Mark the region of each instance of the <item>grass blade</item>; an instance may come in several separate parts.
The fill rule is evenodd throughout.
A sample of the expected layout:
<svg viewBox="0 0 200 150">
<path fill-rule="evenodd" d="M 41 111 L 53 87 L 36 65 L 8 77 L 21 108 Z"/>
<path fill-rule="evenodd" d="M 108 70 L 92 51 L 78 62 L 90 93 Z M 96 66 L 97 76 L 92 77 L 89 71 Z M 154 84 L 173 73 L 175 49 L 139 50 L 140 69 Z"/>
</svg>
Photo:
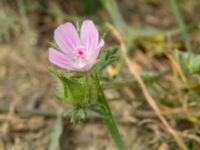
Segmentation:
<svg viewBox="0 0 200 150">
<path fill-rule="evenodd" d="M 60 138 L 62 134 L 63 130 L 63 124 L 62 117 L 59 113 L 57 116 L 57 119 L 54 126 L 51 137 L 49 146 L 48 150 L 61 150 L 60 145 Z"/>
<path fill-rule="evenodd" d="M 177 4 L 176 0 L 170 0 L 170 2 L 171 6 L 176 18 L 178 24 L 181 32 L 184 39 L 185 46 L 188 52 L 188 53 L 192 53 L 192 48 L 189 35 L 186 28 L 185 24 L 183 20 L 183 18 Z"/>
</svg>

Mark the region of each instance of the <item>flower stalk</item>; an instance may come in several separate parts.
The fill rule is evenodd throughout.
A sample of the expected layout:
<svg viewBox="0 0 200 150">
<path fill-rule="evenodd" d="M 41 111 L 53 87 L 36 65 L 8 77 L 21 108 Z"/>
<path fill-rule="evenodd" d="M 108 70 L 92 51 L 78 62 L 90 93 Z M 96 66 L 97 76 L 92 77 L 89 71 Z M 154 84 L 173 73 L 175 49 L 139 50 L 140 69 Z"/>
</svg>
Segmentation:
<svg viewBox="0 0 200 150">
<path fill-rule="evenodd" d="M 96 85 L 98 89 L 98 101 L 102 111 L 106 113 L 107 114 L 104 118 L 105 123 L 114 141 L 119 150 L 126 150 L 126 147 L 122 139 L 122 137 L 118 129 L 115 121 L 112 114 L 108 104 L 108 102 L 104 94 L 102 87 L 101 87 L 99 79 L 96 73 L 96 72 L 93 73 L 95 82 L 96 80 Z"/>
</svg>

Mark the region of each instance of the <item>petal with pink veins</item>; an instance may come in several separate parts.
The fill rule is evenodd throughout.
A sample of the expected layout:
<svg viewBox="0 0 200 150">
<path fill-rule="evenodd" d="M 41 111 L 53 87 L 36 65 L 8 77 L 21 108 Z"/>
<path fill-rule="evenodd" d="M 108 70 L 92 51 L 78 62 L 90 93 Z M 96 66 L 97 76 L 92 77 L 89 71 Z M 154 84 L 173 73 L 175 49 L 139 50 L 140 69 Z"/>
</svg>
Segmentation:
<svg viewBox="0 0 200 150">
<path fill-rule="evenodd" d="M 90 70 L 96 63 L 96 61 L 94 61 L 92 62 L 87 64 L 82 67 L 76 68 L 76 71 L 85 72 Z"/>
<path fill-rule="evenodd" d="M 72 53 L 72 52 L 79 44 L 80 46 L 80 40 L 77 32 L 73 24 L 68 22 L 66 23 L 61 25 L 57 27 L 54 33 L 54 39 L 62 51 L 66 54 L 70 56 L 74 55 Z"/>
<path fill-rule="evenodd" d="M 97 49 L 94 49 L 91 53 L 91 58 L 92 60 L 96 60 L 99 55 L 100 51 L 104 45 L 104 41 L 102 38 L 101 40 L 96 48 Z"/>
<path fill-rule="evenodd" d="M 83 22 L 81 28 L 80 33 L 80 37 L 82 44 L 86 47 L 87 51 L 91 51 L 95 49 L 97 46 L 99 38 L 98 30 L 97 29 L 93 22 L 91 20 L 87 20 Z"/>
<path fill-rule="evenodd" d="M 52 48 L 49 48 L 49 61 L 54 64 L 62 68 L 70 70 L 73 70 L 74 66 L 74 65 L 71 59 L 67 56 L 64 54 Z"/>
</svg>

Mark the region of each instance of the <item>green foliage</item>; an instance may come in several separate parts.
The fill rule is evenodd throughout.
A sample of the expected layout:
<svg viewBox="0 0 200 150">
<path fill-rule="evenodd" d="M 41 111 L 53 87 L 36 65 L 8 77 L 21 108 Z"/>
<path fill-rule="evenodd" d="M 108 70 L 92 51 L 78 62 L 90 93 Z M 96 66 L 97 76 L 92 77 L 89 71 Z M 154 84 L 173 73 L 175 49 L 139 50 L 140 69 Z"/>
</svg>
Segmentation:
<svg viewBox="0 0 200 150">
<path fill-rule="evenodd" d="M 29 27 L 30 27 L 28 18 L 27 14 L 26 5 L 24 0 L 17 0 L 18 5 L 19 9 L 19 14 L 21 18 L 24 18 L 21 20 L 24 32 L 28 37 L 30 33 L 30 31 Z"/>
<path fill-rule="evenodd" d="M 194 141 L 190 140 L 191 139 L 187 139 L 186 138 L 185 143 L 189 149 L 190 150 L 197 150 L 195 146 L 195 145 Z M 179 148 L 176 144 L 172 149 L 173 150 L 181 150 L 180 147 Z"/>
<path fill-rule="evenodd" d="M 175 53 L 176 58 L 181 67 L 185 74 L 189 74 L 190 72 L 190 63 L 189 54 L 186 52 L 182 52 L 178 50 L 176 50 Z"/>
<path fill-rule="evenodd" d="M 100 74 L 107 66 L 108 66 L 118 59 L 119 59 L 119 47 L 113 47 L 115 48 L 111 48 L 107 49 L 104 53 L 102 53 L 100 61 L 98 65 L 98 70 Z"/>
<path fill-rule="evenodd" d="M 65 112 L 64 115 L 64 116 L 68 116 L 70 117 L 70 121 L 73 125 L 77 125 L 75 124 L 85 121 L 87 118 L 87 114 L 86 109 L 83 108 L 77 105 L 72 109 L 70 110 Z"/>
<path fill-rule="evenodd" d="M 200 55 L 194 54 L 195 53 L 190 54 L 186 52 L 184 52 L 176 51 L 176 58 L 178 61 L 181 67 L 186 74 L 191 75 L 200 75 Z"/>
<path fill-rule="evenodd" d="M 14 31 L 14 32 L 19 30 L 19 25 L 17 25 L 17 17 L 18 17 L 15 11 L 13 10 L 6 10 L 3 2 L 4 1 L 0 1 L 0 21 L 1 19 L 0 24 L 0 42 L 4 41 L 8 41 L 11 38 L 10 31 Z"/>
<path fill-rule="evenodd" d="M 85 9 L 85 14 L 87 15 L 91 15 L 96 12 L 100 7 L 101 9 L 101 5 L 100 0 L 86 0 L 84 1 Z"/>
<path fill-rule="evenodd" d="M 200 55 L 196 55 L 191 57 L 190 66 L 190 71 L 191 73 L 200 75 Z"/>
<path fill-rule="evenodd" d="M 72 108 L 72 109 L 65 112 L 64 115 L 65 116 L 71 117 L 70 118 L 70 122 L 74 125 L 78 124 L 76 123 L 84 122 L 87 118 L 88 114 L 87 116 L 88 110 L 90 110 L 94 112 L 98 115 L 98 117 L 104 118 L 108 117 L 108 113 L 101 109 L 98 103 L 93 103 L 95 104 L 90 104 L 86 107 L 82 107 L 81 105 L 77 105 Z"/>
<path fill-rule="evenodd" d="M 178 24 L 184 40 L 185 46 L 190 53 L 192 52 L 192 48 L 189 35 L 188 34 L 185 23 L 184 22 L 180 11 L 177 4 L 176 0 L 170 0 L 171 6 L 176 18 Z"/>
<path fill-rule="evenodd" d="M 50 142 L 48 150 L 61 150 L 60 145 L 60 138 L 62 134 L 63 130 L 63 125 L 62 116 L 59 114 L 58 113 L 57 119 L 54 126 L 51 136 Z"/>
<path fill-rule="evenodd" d="M 100 117 L 104 118 L 108 117 L 109 113 L 108 115 L 108 112 L 106 112 L 101 109 L 98 104 L 91 104 L 88 108 L 94 112 L 96 112 L 99 116 Z"/>
<path fill-rule="evenodd" d="M 63 71 L 59 71 L 53 68 L 50 68 L 50 72 L 52 72 L 58 79 L 58 87 L 56 97 L 57 95 L 58 99 L 66 103 L 73 104 L 71 105 L 85 107 L 97 99 L 97 91 L 96 86 L 92 77 L 91 73 L 87 72 L 86 73 L 72 72 L 74 73 L 69 72 L 67 73 Z"/>
</svg>

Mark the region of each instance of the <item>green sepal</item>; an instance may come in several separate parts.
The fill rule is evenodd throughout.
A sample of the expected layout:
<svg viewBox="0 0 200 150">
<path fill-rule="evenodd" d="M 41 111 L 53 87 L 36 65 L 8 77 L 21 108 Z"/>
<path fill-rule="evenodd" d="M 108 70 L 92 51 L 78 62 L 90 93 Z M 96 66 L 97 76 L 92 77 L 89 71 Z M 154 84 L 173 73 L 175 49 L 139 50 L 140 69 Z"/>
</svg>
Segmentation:
<svg viewBox="0 0 200 150">
<path fill-rule="evenodd" d="M 98 103 L 94 103 L 87 106 L 88 107 L 83 107 L 79 105 L 74 106 L 72 109 L 68 110 L 63 113 L 63 116 L 68 116 L 70 118 L 70 122 L 74 125 L 76 125 L 78 123 L 86 121 L 86 120 L 88 116 L 88 110 L 89 110 L 95 113 L 97 116 L 106 119 L 104 118 L 108 118 L 109 114 L 100 108 L 100 105 Z"/>
<path fill-rule="evenodd" d="M 81 72 L 66 72 L 58 70 L 52 67 L 49 69 L 51 73 L 52 73 L 57 77 L 58 81 L 58 85 L 56 95 L 58 99 L 66 103 L 68 103 L 76 106 L 78 105 L 84 107 L 85 107 L 90 104 L 97 99 L 97 88 L 95 83 L 92 77 L 91 72 L 79 73 Z"/>
<path fill-rule="evenodd" d="M 59 47 L 56 43 L 57 42 L 49 42 L 50 47 L 54 48 L 56 50 L 61 51 Z"/>
<path fill-rule="evenodd" d="M 73 109 L 69 110 L 64 113 L 64 116 L 68 116 L 70 118 L 70 122 L 74 125 L 78 124 L 76 123 L 84 122 L 87 118 L 87 113 L 86 109 L 83 108 L 79 106 L 75 106 Z"/>
</svg>

